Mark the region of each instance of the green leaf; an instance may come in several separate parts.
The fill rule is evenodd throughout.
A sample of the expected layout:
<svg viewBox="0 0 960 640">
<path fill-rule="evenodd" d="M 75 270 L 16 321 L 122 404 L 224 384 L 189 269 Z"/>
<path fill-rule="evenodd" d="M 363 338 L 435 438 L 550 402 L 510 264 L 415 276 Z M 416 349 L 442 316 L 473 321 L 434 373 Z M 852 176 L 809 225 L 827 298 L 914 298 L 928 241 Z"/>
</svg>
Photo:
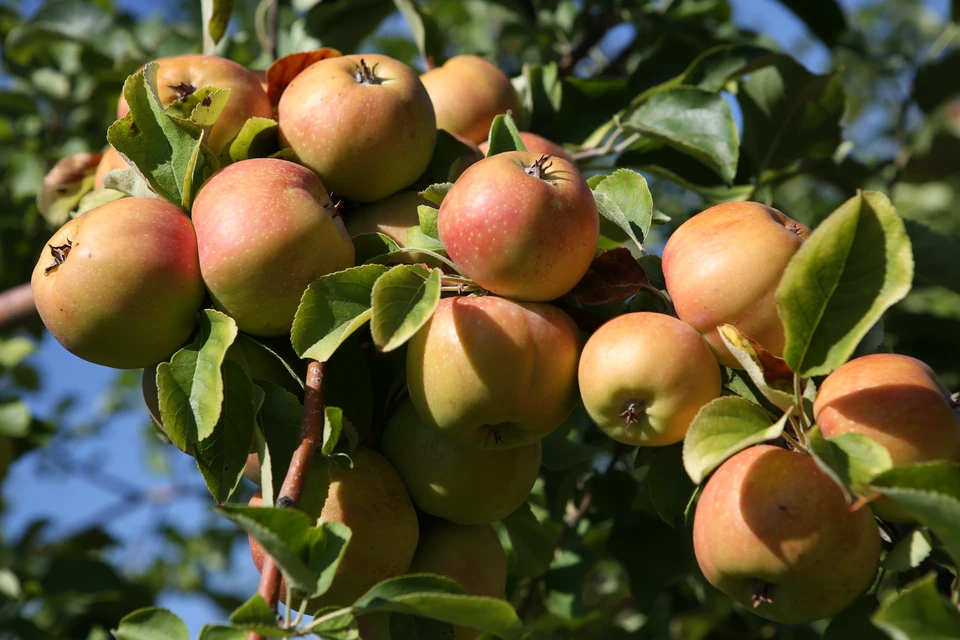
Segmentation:
<svg viewBox="0 0 960 640">
<path fill-rule="evenodd" d="M 723 97 L 715 93 L 692 87 L 677 87 L 655 93 L 634 112 L 624 124 L 625 131 L 639 134 L 660 142 L 696 159 L 714 171 L 729 185 L 736 174 L 739 154 L 739 142 L 737 129 L 730 106 Z"/>
<path fill-rule="evenodd" d="M 0 402 L 0 436 L 15 437 L 22 437 L 28 435 L 31 422 L 31 416 L 30 411 L 26 404 L 20 400 L 10 400 L 5 402 Z"/>
<path fill-rule="evenodd" d="M 415 0 L 394 0 L 394 4 L 406 21 L 412 33 L 418 49 L 424 60 L 429 61 L 437 66 L 442 65 L 444 61 L 443 49 L 444 45 L 442 33 L 430 9 L 424 7 Z"/>
<path fill-rule="evenodd" d="M 261 594 L 257 593 L 230 614 L 230 622 L 234 627 L 247 631 L 253 631 L 269 637 L 292 637 L 300 634 L 297 629 L 284 629 L 280 627 L 276 611 L 271 608 Z"/>
<path fill-rule="evenodd" d="M 920 529 L 914 529 L 905 535 L 887 554 L 882 564 L 884 570 L 895 572 L 904 572 L 918 567 L 932 553 L 933 547 L 927 533 Z"/>
<path fill-rule="evenodd" d="M 523 628 L 512 606 L 503 599 L 464 595 L 460 586 L 451 580 L 440 576 L 425 574 L 414 574 L 381 581 L 355 602 L 352 609 L 356 616 L 387 611 L 423 617 L 485 632 L 507 640 L 519 640 L 523 635 Z"/>
<path fill-rule="evenodd" d="M 401 346 L 415 334 L 430 318 L 438 306 L 440 299 L 440 269 L 429 270 L 419 265 L 398 265 L 382 276 L 374 284 L 372 294 L 371 334 L 376 345 L 381 351 L 391 351 Z"/>
<path fill-rule="evenodd" d="M 871 594 L 860 598 L 835 617 L 831 621 L 824 633 L 823 640 L 889 640 L 889 636 L 883 633 L 872 624 L 870 617 L 878 605 L 877 598 Z"/>
<path fill-rule="evenodd" d="M 292 344 L 299 357 L 326 362 L 343 341 L 371 318 L 371 299 L 374 283 L 389 270 L 382 265 L 362 265 L 324 276 L 312 283 L 304 293 L 295 317 L 291 334 Z"/>
<path fill-rule="evenodd" d="M 8 337 L 0 338 L 0 367 L 7 369 L 13 368 L 35 352 L 37 349 L 37 343 L 27 337 L 19 336 Z"/>
<path fill-rule="evenodd" d="M 936 583 L 936 574 L 931 573 L 908 586 L 898 593 L 882 603 L 872 617 L 873 623 L 895 640 L 945 640 L 956 637 L 960 624 L 960 613 L 939 594 Z"/>
<path fill-rule="evenodd" d="M 695 86 L 704 90 L 716 92 L 722 90 L 729 81 L 754 70 L 789 59 L 785 54 L 775 52 L 770 49 L 750 44 L 724 44 L 708 50 L 698 56 L 681 76 L 682 84 Z"/>
<path fill-rule="evenodd" d="M 892 467 L 892 460 L 886 448 L 868 436 L 856 433 L 847 433 L 831 438 L 825 438 L 817 427 L 808 432 L 811 453 L 820 468 L 837 483 L 852 503 L 854 496 L 864 494 L 864 487 L 876 476 Z"/>
<path fill-rule="evenodd" d="M 528 151 L 525 145 L 520 137 L 518 129 L 511 114 L 509 113 L 496 115 L 490 127 L 488 151 L 486 155 L 489 157 L 500 153 L 512 151 Z"/>
<path fill-rule="evenodd" d="M 124 616 L 113 633 L 117 640 L 189 640 L 189 632 L 185 623 L 169 610 L 155 607 L 138 609 Z"/>
<path fill-rule="evenodd" d="M 349 608 L 330 607 L 322 609 L 316 613 L 312 622 L 303 628 L 303 632 L 312 633 L 326 640 L 355 640 L 359 638 L 356 619 L 350 612 Z"/>
<path fill-rule="evenodd" d="M 393 3 L 382 0 L 352 0 L 348 2 L 331 2 L 325 1 L 313 2 L 305 19 L 306 32 L 322 41 L 323 46 L 349 52 L 362 50 L 360 46 L 363 41 L 374 33 L 383 21 L 396 10 Z"/>
<path fill-rule="evenodd" d="M 434 239 L 439 241 L 439 235 L 437 226 L 438 222 L 438 216 L 439 212 L 436 208 L 425 205 L 418 205 L 417 212 L 418 210 L 419 227 L 422 233 Z"/>
<path fill-rule="evenodd" d="M 535 577 L 543 574 L 549 566 L 552 560 L 556 543 L 555 537 L 547 531 L 534 515 L 528 503 L 525 503 L 502 521 L 507 531 L 512 547 L 511 574 L 523 577 Z"/>
<path fill-rule="evenodd" d="M 230 627 L 219 625 L 208 625 L 204 626 L 201 630 L 198 640 L 246 640 L 246 635 L 243 631 Z"/>
<path fill-rule="evenodd" d="M 887 197 L 880 193 L 868 191 L 859 194 L 842 205 L 817 227 L 789 262 L 776 292 L 778 310 L 786 335 L 784 358 L 792 370 L 806 377 L 828 374 L 848 360 L 861 340 L 887 309 L 908 294 L 913 276 L 913 261 L 911 247 L 902 222 Z"/>
<path fill-rule="evenodd" d="M 648 482 L 651 499 L 657 512 L 665 523 L 674 527 L 678 518 L 682 518 L 695 488 L 683 467 L 683 443 L 677 443 L 671 446 L 654 448 L 649 465 Z"/>
<path fill-rule="evenodd" d="M 223 403 L 219 418 L 211 434 L 194 445 L 194 455 L 198 467 L 211 494 L 219 504 L 225 503 L 238 485 L 254 439 L 255 420 L 256 410 L 254 406 L 254 386 L 243 366 L 232 360 L 223 362 Z"/>
<path fill-rule="evenodd" d="M 277 151 L 279 147 L 278 136 L 278 124 L 275 120 L 259 117 L 252 117 L 247 120 L 237 135 L 221 153 L 220 160 L 222 165 L 252 158 L 265 158 Z"/>
<path fill-rule="evenodd" d="M 404 239 L 404 243 L 407 250 L 418 249 L 425 249 L 438 253 L 445 252 L 443 244 L 438 240 L 425 233 L 419 225 L 408 229 Z"/>
<path fill-rule="evenodd" d="M 793 394 L 793 374 L 782 359 L 772 355 L 760 345 L 744 335 L 733 325 L 726 324 L 718 327 L 718 332 L 723 342 L 745 371 L 751 380 L 764 397 L 781 410 L 786 411 L 796 403 Z"/>
<path fill-rule="evenodd" d="M 425 199 L 439 206 L 441 205 L 444 198 L 449 191 L 453 186 L 453 182 L 445 182 L 432 184 L 418 194 Z"/>
<path fill-rule="evenodd" d="M 228 103 L 230 90 L 213 87 L 202 87 L 183 98 L 173 101 L 166 109 L 167 113 L 181 120 L 188 120 L 208 130 L 213 126 Z"/>
<path fill-rule="evenodd" d="M 154 191 L 185 210 L 189 210 L 194 194 L 206 177 L 218 168 L 215 157 L 201 149 L 202 127 L 191 121 L 175 117 L 165 112 L 157 93 L 157 63 L 148 63 L 144 69 L 129 77 L 124 85 L 123 94 L 131 110 L 126 116 L 109 127 L 107 134 L 108 141 L 130 162 L 135 165 Z"/>
<path fill-rule="evenodd" d="M 731 456 L 750 446 L 778 438 L 784 429 L 789 413 L 785 414 L 773 424 L 768 414 L 758 406 L 740 397 L 729 396 L 716 399 L 703 406 L 692 421 L 683 443 L 683 465 L 694 484 L 700 484 L 706 476 Z"/>
<path fill-rule="evenodd" d="M 871 488 L 895 503 L 897 507 L 928 527 L 940 540 L 956 564 L 960 567 L 960 464 L 946 461 L 897 467 L 878 475 L 871 483 Z"/>
<path fill-rule="evenodd" d="M 78 204 L 76 210 L 77 217 L 92 210 L 109 203 L 127 196 L 126 193 L 110 188 L 102 188 L 100 189 L 95 189 L 83 195 Z M 137 174 L 136 178 L 146 187 L 146 183 Z M 106 175 L 109 176 L 119 170 L 113 170 Z M 156 195 L 149 191 L 151 197 L 156 197 Z"/>
<path fill-rule="evenodd" d="M 237 524 L 261 544 L 277 563 L 291 587 L 303 592 L 309 597 L 325 593 L 328 589 L 351 536 L 349 528 L 341 523 L 331 522 L 318 523 L 303 512 L 296 509 L 273 507 L 253 507 L 228 504 L 218 507 L 219 512 Z"/>
<path fill-rule="evenodd" d="M 259 410 L 260 431 L 262 435 L 262 442 L 258 440 L 258 452 L 261 463 L 261 482 L 264 504 L 272 505 L 283 482 L 293 453 L 300 441 L 300 427 L 303 411 L 301 403 L 294 395 L 275 384 L 259 379 L 256 384 L 264 392 L 264 398 Z"/>
<path fill-rule="evenodd" d="M 235 323 L 229 316 L 211 309 L 200 312 L 200 331 L 195 341 L 174 354 L 169 363 L 160 363 L 157 368 L 157 382 L 161 419 L 168 437 L 182 450 L 186 450 L 192 444 L 209 437 L 220 418 L 224 396 L 221 369 L 228 349 L 236 338 L 238 330 Z"/>
<path fill-rule="evenodd" d="M 610 196 L 594 189 L 593 194 L 598 211 L 602 224 L 604 219 L 609 221 L 626 234 L 636 245 L 642 251 L 643 249 L 642 243 L 633 230 L 631 223 L 623 212 Z M 599 184 L 602 186 L 605 180 Z"/>
<path fill-rule="evenodd" d="M 601 193 L 610 198 L 634 231 L 638 230 L 641 238 L 646 238 L 649 233 L 652 224 L 653 210 L 653 199 L 646 181 L 639 173 L 626 169 L 618 169 L 606 178 L 595 187 L 595 193 Z"/>
<path fill-rule="evenodd" d="M 372 259 L 393 252 L 400 250 L 401 248 L 393 239 L 379 232 L 365 233 L 356 235 L 352 239 L 355 249 L 355 259 L 358 264 L 362 265 Z"/>
<path fill-rule="evenodd" d="M 324 417 L 323 440 L 321 450 L 323 454 L 328 455 L 332 454 L 338 443 L 345 426 L 344 421 L 343 413 L 340 408 L 327 406 L 324 409 Z M 350 431 L 349 426 L 346 431 Z"/>
<path fill-rule="evenodd" d="M 104 176 L 104 191 L 117 191 L 128 196 L 135 197 L 146 197 L 162 199 L 158 194 L 154 192 L 138 169 L 132 167 L 125 169 L 113 169 Z"/>
<path fill-rule="evenodd" d="M 233 10 L 234 0 L 202 0 L 208 7 L 204 13 L 208 16 L 207 20 L 206 28 L 214 44 L 218 43 L 225 34 L 230 21 L 231 15 Z"/>
</svg>

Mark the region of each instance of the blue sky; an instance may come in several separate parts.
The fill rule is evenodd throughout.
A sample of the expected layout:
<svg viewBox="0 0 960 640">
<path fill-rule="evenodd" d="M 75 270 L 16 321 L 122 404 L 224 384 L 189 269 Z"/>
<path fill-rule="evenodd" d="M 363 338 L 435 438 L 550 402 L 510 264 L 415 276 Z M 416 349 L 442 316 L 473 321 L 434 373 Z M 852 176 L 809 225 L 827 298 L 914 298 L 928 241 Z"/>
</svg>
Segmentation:
<svg viewBox="0 0 960 640">
<path fill-rule="evenodd" d="M 116 502 L 116 495 L 75 476 L 40 470 L 36 456 L 30 455 L 17 462 L 3 486 L 3 496 L 8 506 L 2 524 L 7 535 L 16 535 L 28 523 L 37 518 L 46 518 L 52 523 L 54 535 L 62 535 L 83 527 L 100 512 Z M 76 415 L 81 421 L 95 415 L 103 394 L 116 374 L 111 370 L 87 363 L 67 353 L 47 335 L 31 362 L 43 372 L 44 389 L 26 399 L 38 416 L 50 416 L 52 402 L 66 394 L 77 398 Z M 72 458 L 95 461 L 137 487 L 157 489 L 159 498 L 171 482 L 168 478 L 153 474 L 144 467 L 146 444 L 143 428 L 148 419 L 145 409 L 119 416 L 110 422 L 103 433 L 80 441 L 72 450 Z M 133 568 L 147 563 L 157 550 L 157 542 L 148 535 L 157 519 L 168 519 L 185 528 L 196 527 L 210 517 L 209 502 L 186 498 L 169 504 L 129 511 L 109 523 L 108 530 L 124 543 L 115 553 L 122 566 Z M 735 19 L 739 24 L 769 34 L 784 49 L 795 52 L 806 33 L 804 26 L 774 0 L 732 0 Z M 204 623 L 216 621 L 222 614 L 200 598 L 171 596 L 160 601 L 186 620 L 194 637 Z M 234 570 L 217 576 L 215 585 L 245 595 L 255 591 L 258 577 L 244 549 L 237 549 Z M 174 450 L 169 453 L 173 482 L 203 485 L 191 459 Z M 821 45 L 817 44 L 803 49 L 802 60 L 813 71 L 824 72 L 829 64 L 828 51 Z M 934 0 L 927 3 L 942 15 L 946 14 L 949 0 Z M 846 10 L 867 4 L 870 0 L 840 0 Z M 144 6 L 136 0 L 125 0 L 117 4 L 132 8 Z"/>
</svg>

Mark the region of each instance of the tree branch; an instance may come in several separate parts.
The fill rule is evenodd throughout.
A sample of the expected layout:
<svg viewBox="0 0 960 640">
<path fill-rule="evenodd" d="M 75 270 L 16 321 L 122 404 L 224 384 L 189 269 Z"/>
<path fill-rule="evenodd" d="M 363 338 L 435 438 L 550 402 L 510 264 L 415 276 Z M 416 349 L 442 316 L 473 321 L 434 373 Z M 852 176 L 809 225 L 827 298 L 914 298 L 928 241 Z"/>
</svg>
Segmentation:
<svg viewBox="0 0 960 640">
<path fill-rule="evenodd" d="M 24 283 L 0 293 L 0 329 L 5 328 L 9 325 L 24 319 L 36 313 L 36 308 L 30 283 Z"/>
<path fill-rule="evenodd" d="M 278 10 L 279 0 L 271 0 L 269 9 L 268 20 L 269 52 L 273 61 L 278 59 Z"/>
<path fill-rule="evenodd" d="M 300 442 L 293 455 L 282 486 L 276 501 L 276 506 L 295 508 L 299 503 L 305 480 L 315 453 L 321 443 L 324 421 L 324 364 L 316 361 L 311 361 L 307 369 L 303 415 L 301 423 Z M 279 568 L 270 555 L 266 552 L 258 592 L 272 609 L 277 608 L 281 576 Z M 256 632 L 250 631 L 247 640 L 263 640 L 263 636 Z"/>
</svg>

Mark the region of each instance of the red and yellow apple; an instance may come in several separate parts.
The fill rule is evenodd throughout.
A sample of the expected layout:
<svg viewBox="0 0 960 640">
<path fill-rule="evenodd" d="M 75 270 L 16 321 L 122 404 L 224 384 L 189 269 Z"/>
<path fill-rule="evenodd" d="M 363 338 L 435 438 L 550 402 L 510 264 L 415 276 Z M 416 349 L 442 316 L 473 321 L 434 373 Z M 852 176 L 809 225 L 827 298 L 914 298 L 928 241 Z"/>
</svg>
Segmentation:
<svg viewBox="0 0 960 640">
<path fill-rule="evenodd" d="M 354 256 L 353 245 L 323 185 L 316 175 L 300 165 L 277 159 L 249 159 L 229 165 L 210 178 L 197 195 L 192 211 L 199 249 L 200 268 L 206 285 L 217 308 L 233 317 L 241 331 L 260 336 L 282 335 L 289 331 L 303 292 L 314 280 L 326 274 L 353 266 Z"/>
<path fill-rule="evenodd" d="M 881 544 L 878 527 L 870 510 L 863 507 L 852 512 L 841 489 L 823 473 L 810 456 L 768 445 L 758 445 L 740 452 L 722 464 L 708 481 L 698 500 L 693 527 L 694 551 L 702 572 L 710 583 L 760 616 L 789 625 L 817 620 L 839 613 L 865 591 L 876 575 Z"/>
<path fill-rule="evenodd" d="M 679 317 L 702 334 L 716 354 L 721 365 L 741 368 L 719 336 L 718 326 L 729 323 L 777 356 L 783 356 L 784 332 L 776 307 L 775 292 L 787 264 L 809 233 L 809 229 L 775 209 L 755 202 L 731 202 L 712 207 L 687 220 L 670 236 L 664 248 L 662 265 L 667 288 Z"/>
<path fill-rule="evenodd" d="M 365 54 L 328 58 L 314 63 L 294 78 L 283 92 L 278 107 L 279 135 L 282 145 L 293 150 L 300 162 L 318 174 L 328 188 L 337 196 L 360 202 L 375 202 L 409 186 L 426 170 L 433 153 L 436 139 L 436 122 L 429 96 L 414 71 L 401 62 L 383 55 Z"/>
<path fill-rule="evenodd" d="M 581 342 L 577 327 L 563 311 L 547 304 L 519 303 L 493 296 L 449 298 L 442 300 L 436 312 L 408 343 L 406 370 L 408 386 L 413 404 L 424 423 L 443 435 L 474 447 L 504 449 L 526 445 L 540 440 L 563 422 L 571 410 L 577 397 L 576 378 Z"/>
<path fill-rule="evenodd" d="M 470 525 L 499 521 L 517 509 L 527 498 L 539 474 L 541 455 L 541 442 L 503 450 L 482 450 L 443 436 L 424 424 L 408 399 L 396 409 L 381 436 L 379 449 L 398 471 L 414 502 L 422 511 L 459 524 Z"/>
<path fill-rule="evenodd" d="M 194 328 L 196 316 L 205 296 L 198 258 L 196 236 L 190 221 L 182 211 L 166 201 L 152 198 L 123 198 L 100 207 L 68 222 L 49 239 L 34 270 L 31 283 L 38 311 L 49 331 L 67 350 L 88 361 L 115 368 L 136 369 L 165 360 L 189 338 Z"/>
<path fill-rule="evenodd" d="M 470 167 L 456 182 L 445 197 L 439 210 L 438 225 L 439 236 L 449 255 L 465 274 L 486 289 L 503 296 L 524 301 L 548 301 L 566 294 L 588 270 L 596 251 L 599 232 L 599 217 L 592 193 L 578 170 L 567 161 L 525 152 L 509 152 L 487 158 Z"/>
<path fill-rule="evenodd" d="M 592 420 L 613 440 L 634 446 L 659 446 L 673 444 L 683 439 L 691 422 L 701 407 L 720 395 L 721 387 L 720 369 L 708 345 L 694 329 L 680 320 L 664 314 L 641 312 L 621 315 L 606 323 L 589 338 L 582 352 L 579 364 L 579 386 L 584 405 Z"/>
<path fill-rule="evenodd" d="M 460 55 L 449 59 L 441 66 L 422 74 L 421 80 L 428 93 L 436 113 L 436 127 L 461 136 L 478 144 L 486 139 L 495 116 L 511 110 L 515 119 L 520 119 L 522 108 L 520 98 L 508 77 L 495 65 L 481 58 L 470 55 Z"/>
</svg>

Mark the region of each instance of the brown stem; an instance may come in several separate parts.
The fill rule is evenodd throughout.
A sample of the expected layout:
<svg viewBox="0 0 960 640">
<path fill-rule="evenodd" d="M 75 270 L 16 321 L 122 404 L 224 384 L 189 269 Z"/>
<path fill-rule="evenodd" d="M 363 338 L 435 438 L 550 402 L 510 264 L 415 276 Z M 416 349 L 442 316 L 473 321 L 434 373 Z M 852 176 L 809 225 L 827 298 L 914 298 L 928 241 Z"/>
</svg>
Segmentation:
<svg viewBox="0 0 960 640">
<path fill-rule="evenodd" d="M 278 59 L 278 10 L 279 0 L 272 0 L 269 9 L 268 20 L 269 52 L 272 60 Z"/>
<path fill-rule="evenodd" d="M 324 421 L 324 364 L 316 361 L 311 361 L 307 368 L 304 404 L 300 435 L 300 443 L 294 452 L 284 480 L 276 501 L 276 506 L 287 507 L 297 507 L 306 477 L 316 451 L 321 443 Z M 276 609 L 278 600 L 281 577 L 279 568 L 270 555 L 266 553 L 258 592 L 272 609 Z M 263 636 L 256 632 L 250 631 L 247 636 L 248 640 L 263 640 Z"/>
<path fill-rule="evenodd" d="M 37 313 L 30 283 L 25 283 L 12 288 L 0 294 L 0 330 L 9 325 Z"/>
</svg>

